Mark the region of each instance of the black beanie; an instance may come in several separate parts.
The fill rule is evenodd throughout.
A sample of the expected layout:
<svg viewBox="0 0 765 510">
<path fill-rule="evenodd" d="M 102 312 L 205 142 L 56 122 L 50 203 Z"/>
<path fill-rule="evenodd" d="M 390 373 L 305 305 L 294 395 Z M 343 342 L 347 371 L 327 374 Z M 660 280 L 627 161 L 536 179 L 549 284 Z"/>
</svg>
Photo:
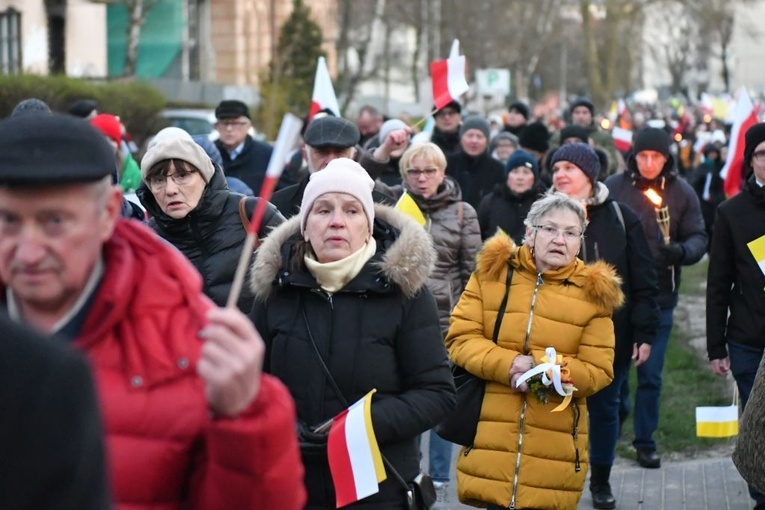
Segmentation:
<svg viewBox="0 0 765 510">
<path fill-rule="evenodd" d="M 597 154 L 589 145 L 582 143 L 573 143 L 564 145 L 557 149 L 553 155 L 550 162 L 551 169 L 554 164 L 560 161 L 567 161 L 579 167 L 582 171 L 590 180 L 594 188 L 600 173 L 600 160 Z"/>
<path fill-rule="evenodd" d="M 516 101 L 511 103 L 508 107 L 509 112 L 514 110 L 519 113 L 528 121 L 530 117 L 530 110 L 528 106 L 521 101 Z"/>
<path fill-rule="evenodd" d="M 481 131 L 489 141 L 490 137 L 490 126 L 487 120 L 480 116 L 474 115 L 465 118 L 462 123 L 459 132 L 460 139 L 468 130 L 475 129 Z"/>
<path fill-rule="evenodd" d="M 645 127 L 636 134 L 633 145 L 633 154 L 637 154 L 643 151 L 654 151 L 660 153 L 666 157 L 670 157 L 670 139 L 668 134 L 663 129 L 649 127 Z"/>
<path fill-rule="evenodd" d="M 549 142 L 550 134 L 545 125 L 539 122 L 536 122 L 525 126 L 519 137 L 519 141 L 522 148 L 530 149 L 542 153 L 546 152 L 549 148 Z"/>
<path fill-rule="evenodd" d="M 583 143 L 588 143 L 590 134 L 587 128 L 579 125 L 570 125 L 563 128 L 560 133 L 560 141 L 562 144 L 566 140 L 570 138 L 575 138 L 579 140 Z"/>
<path fill-rule="evenodd" d="M 594 105 L 591 100 L 585 97 L 579 97 L 572 102 L 570 106 L 569 113 L 573 113 L 574 109 L 580 106 L 583 106 L 589 109 L 590 113 L 594 116 Z"/>
<path fill-rule="evenodd" d="M 765 140 L 765 123 L 758 123 L 748 129 L 745 135 L 744 164 L 745 169 L 749 170 L 751 167 L 751 159 L 757 146 Z"/>
</svg>

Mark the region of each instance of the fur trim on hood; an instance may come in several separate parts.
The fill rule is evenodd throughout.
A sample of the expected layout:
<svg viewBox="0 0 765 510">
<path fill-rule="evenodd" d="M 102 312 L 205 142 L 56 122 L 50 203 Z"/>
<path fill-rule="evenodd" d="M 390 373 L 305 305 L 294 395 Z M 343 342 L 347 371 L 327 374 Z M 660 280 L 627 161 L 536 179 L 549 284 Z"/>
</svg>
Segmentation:
<svg viewBox="0 0 765 510">
<path fill-rule="evenodd" d="M 600 308 L 610 313 L 622 306 L 625 299 L 621 287 L 622 280 L 616 273 L 614 267 L 602 260 L 587 264 L 576 258 L 577 268 L 572 276 L 567 278 L 570 282 L 583 288 L 592 302 Z M 486 279 L 493 280 L 499 280 L 504 277 L 503 272 L 509 262 L 515 267 L 519 267 L 522 263 L 521 247 L 517 247 L 508 235 L 500 231 L 485 242 L 477 257 L 476 272 Z"/>
<path fill-rule="evenodd" d="M 398 235 L 382 256 L 382 259 L 374 263 L 385 278 L 399 287 L 407 297 L 413 297 L 422 288 L 435 265 L 436 253 L 430 237 L 426 231 L 412 219 L 388 206 L 374 203 L 375 218 L 393 227 L 399 231 Z M 257 301 L 266 302 L 275 290 L 274 282 L 285 264 L 282 258 L 282 247 L 289 239 L 300 231 L 300 216 L 295 216 L 273 230 L 263 242 L 256 254 L 256 258 L 251 267 L 250 286 Z M 378 252 L 383 244 L 378 240 Z"/>
</svg>

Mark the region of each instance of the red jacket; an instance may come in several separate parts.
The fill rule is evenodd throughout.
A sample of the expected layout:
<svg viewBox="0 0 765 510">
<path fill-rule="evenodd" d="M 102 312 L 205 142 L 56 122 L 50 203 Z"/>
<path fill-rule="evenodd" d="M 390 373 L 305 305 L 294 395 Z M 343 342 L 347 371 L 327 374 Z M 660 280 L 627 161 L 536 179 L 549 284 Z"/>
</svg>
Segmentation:
<svg viewBox="0 0 765 510">
<path fill-rule="evenodd" d="M 296 439 L 294 405 L 286 389 L 276 379 L 263 374 L 259 394 L 251 406 L 236 419 L 210 419 L 203 383 L 195 372 L 201 344 L 197 334 L 212 303 L 202 294 L 201 278 L 184 256 L 139 223 L 120 220 L 111 239 L 104 246 L 105 273 L 76 345 L 86 352 L 93 366 L 104 417 L 110 480 L 118 510 L 222 509 L 301 509 L 304 504 L 303 471 Z"/>
</svg>

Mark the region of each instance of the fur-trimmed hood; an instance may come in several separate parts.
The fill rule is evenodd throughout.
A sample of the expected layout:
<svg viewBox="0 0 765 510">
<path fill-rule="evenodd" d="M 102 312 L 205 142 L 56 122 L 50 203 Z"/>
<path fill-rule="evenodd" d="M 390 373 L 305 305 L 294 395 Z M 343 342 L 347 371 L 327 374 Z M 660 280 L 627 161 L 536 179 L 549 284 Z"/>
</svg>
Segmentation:
<svg viewBox="0 0 765 510">
<path fill-rule="evenodd" d="M 437 256 L 430 237 L 425 230 L 412 219 L 388 206 L 375 203 L 375 229 L 374 236 L 377 243 L 377 252 L 371 261 L 377 271 L 388 281 L 396 285 L 408 297 L 414 296 L 422 287 L 433 269 Z M 286 270 L 287 261 L 283 260 L 285 243 L 294 241 L 294 237 L 300 235 L 300 217 L 296 215 L 272 231 L 259 248 L 251 268 L 250 286 L 257 301 L 266 302 L 273 293 L 280 273 Z"/>
<path fill-rule="evenodd" d="M 613 312 L 624 304 L 624 295 L 621 289 L 621 279 L 617 274 L 613 266 L 602 261 L 598 261 L 588 264 L 576 258 L 574 262 L 566 267 L 543 274 L 543 278 L 565 280 L 584 289 L 589 299 L 600 308 L 609 312 Z M 499 232 L 485 242 L 477 257 L 476 271 L 480 278 L 488 280 L 504 280 L 504 271 L 508 263 L 517 269 L 524 269 L 537 271 L 529 248 L 525 245 L 518 247 L 513 243 L 512 239 L 503 232 Z"/>
</svg>

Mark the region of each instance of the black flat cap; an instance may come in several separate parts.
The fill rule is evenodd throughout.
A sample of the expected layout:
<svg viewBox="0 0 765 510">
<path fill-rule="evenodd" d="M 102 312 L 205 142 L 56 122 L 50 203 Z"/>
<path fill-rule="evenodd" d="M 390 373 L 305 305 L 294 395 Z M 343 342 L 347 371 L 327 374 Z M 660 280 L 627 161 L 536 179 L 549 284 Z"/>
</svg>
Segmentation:
<svg viewBox="0 0 765 510">
<path fill-rule="evenodd" d="M 96 109 L 98 105 L 97 101 L 90 99 L 86 99 L 84 100 L 79 100 L 72 104 L 69 110 L 69 114 L 79 117 L 86 118 Z"/>
<path fill-rule="evenodd" d="M 250 118 L 250 114 L 248 106 L 244 102 L 237 100 L 222 100 L 215 110 L 215 115 L 217 119 L 233 118 L 237 118 L 242 116 Z"/>
<path fill-rule="evenodd" d="M 312 120 L 305 131 L 304 140 L 307 145 L 313 147 L 324 147 L 345 148 L 354 146 L 360 141 L 360 133 L 357 127 L 351 122 L 343 118 L 331 116 L 327 116 Z"/>
<path fill-rule="evenodd" d="M 106 141 L 105 137 L 85 120 L 68 115 L 54 113 L 49 115 L 24 115 L 10 118 L 0 121 L 0 185 L 11 185 L 41 187 L 49 185 L 92 182 L 112 174 L 115 170 L 116 161 L 114 152 Z"/>
</svg>

